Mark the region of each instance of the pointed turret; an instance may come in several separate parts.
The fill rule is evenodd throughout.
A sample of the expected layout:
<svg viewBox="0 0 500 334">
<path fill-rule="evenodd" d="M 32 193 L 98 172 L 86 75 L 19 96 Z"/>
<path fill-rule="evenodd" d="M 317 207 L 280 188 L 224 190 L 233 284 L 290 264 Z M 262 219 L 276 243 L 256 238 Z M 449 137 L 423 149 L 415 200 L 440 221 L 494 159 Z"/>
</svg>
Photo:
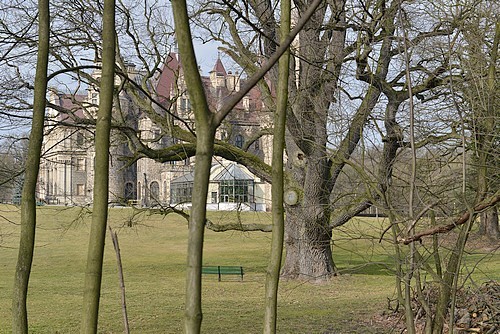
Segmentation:
<svg viewBox="0 0 500 334">
<path fill-rule="evenodd" d="M 225 87 L 225 79 L 227 75 L 227 73 L 221 60 L 219 56 L 213 68 L 210 72 L 210 78 L 212 86 L 216 88 L 219 87 Z"/>
<path fill-rule="evenodd" d="M 211 73 L 216 71 L 217 75 L 226 76 L 227 74 L 224 66 L 220 58 L 219 56 L 218 58 Z"/>
</svg>

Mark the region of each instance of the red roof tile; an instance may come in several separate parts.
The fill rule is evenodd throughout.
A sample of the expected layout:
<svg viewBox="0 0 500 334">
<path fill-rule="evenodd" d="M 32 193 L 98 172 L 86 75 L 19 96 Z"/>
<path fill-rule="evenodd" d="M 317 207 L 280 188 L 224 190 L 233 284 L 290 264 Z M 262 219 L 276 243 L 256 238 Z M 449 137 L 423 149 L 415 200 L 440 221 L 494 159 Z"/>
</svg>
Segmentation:
<svg viewBox="0 0 500 334">
<path fill-rule="evenodd" d="M 171 93 L 175 87 L 181 66 L 180 65 L 180 61 L 177 54 L 172 51 L 167 57 L 166 61 L 162 68 L 161 73 L 157 81 L 156 87 L 156 93 L 161 103 L 165 102 L 171 98 Z"/>
<path fill-rule="evenodd" d="M 218 76 L 219 75 L 226 76 L 227 74 L 227 73 L 223 64 L 220 58 L 218 58 L 216 62 L 212 71 L 210 72 L 216 72 Z"/>
</svg>

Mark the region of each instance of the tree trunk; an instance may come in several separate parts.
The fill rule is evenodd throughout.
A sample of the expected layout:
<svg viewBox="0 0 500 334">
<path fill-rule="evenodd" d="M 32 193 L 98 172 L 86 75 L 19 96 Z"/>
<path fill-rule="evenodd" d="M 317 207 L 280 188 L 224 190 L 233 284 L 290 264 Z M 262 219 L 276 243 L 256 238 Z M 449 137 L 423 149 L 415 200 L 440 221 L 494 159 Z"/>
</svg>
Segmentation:
<svg viewBox="0 0 500 334">
<path fill-rule="evenodd" d="M 495 161 L 495 138 L 497 135 L 495 118 L 498 112 L 496 107 L 498 98 L 497 90 L 497 71 L 498 47 L 500 43 L 500 23 L 497 22 L 495 26 L 495 35 L 493 44 L 491 50 L 491 59 L 488 67 L 487 86 L 487 107 L 482 111 L 480 107 L 476 112 L 477 116 L 476 134 L 478 162 L 478 174 L 477 178 L 478 188 L 478 198 L 481 200 L 487 197 L 488 193 L 494 189 L 494 184 L 491 184 L 496 166 Z M 496 206 L 484 211 L 480 216 L 480 235 L 486 235 L 493 240 L 499 240 L 500 234 L 498 223 L 498 214 Z"/>
<path fill-rule="evenodd" d="M 286 206 L 285 241 L 287 251 L 282 274 L 284 278 L 324 281 L 334 275 L 334 265 L 332 257 L 331 244 L 332 231 L 330 227 L 330 214 L 329 195 L 330 191 L 324 184 L 325 177 L 328 167 L 324 160 L 318 159 L 309 159 L 307 171 L 304 176 L 298 178 L 304 180 L 302 200 L 297 206 Z M 294 169 L 300 169 L 296 165 Z"/>
<path fill-rule="evenodd" d="M 36 216 L 36 186 L 38 177 L 43 136 L 45 109 L 45 99 L 47 88 L 47 77 L 49 46 L 49 33 L 50 29 L 49 14 L 49 0 L 39 0 L 38 6 L 39 14 L 39 38 L 35 84 L 32 127 L 29 143 L 25 172 L 25 177 L 22 191 L 21 214 L 21 235 L 13 289 L 12 314 L 13 333 L 28 333 L 27 295 L 35 242 Z"/>
<path fill-rule="evenodd" d="M 499 219 L 497 206 L 494 206 L 482 212 L 480 216 L 479 235 L 486 236 L 490 239 L 497 242 L 500 238 Z"/>
<path fill-rule="evenodd" d="M 323 281 L 334 275 L 334 267 L 330 243 L 332 234 L 328 226 L 328 219 L 324 218 L 323 213 L 317 218 L 311 211 L 324 211 L 323 208 L 316 206 L 316 210 L 312 208 L 306 209 L 302 206 L 286 209 L 285 235 L 286 253 L 285 264 L 282 271 L 282 276 L 286 278 L 319 281 Z"/>
<path fill-rule="evenodd" d="M 475 215 L 473 213 L 466 224 L 462 227 L 457 240 L 449 258 L 443 278 L 440 283 L 439 295 L 438 297 L 432 329 L 432 334 L 442 334 L 446 320 L 446 317 L 451 299 L 452 299 L 452 295 L 456 293 L 456 287 L 454 283 L 456 277 L 459 273 L 460 264 L 463 256 L 464 250 Z"/>
<path fill-rule="evenodd" d="M 186 1 L 182 0 L 173 0 L 172 5 L 177 39 L 186 82 L 193 107 L 196 125 L 196 161 L 194 175 L 191 215 L 189 223 L 186 282 L 184 334 L 196 334 L 200 333 L 202 321 L 202 311 L 201 294 L 202 290 L 201 273 L 203 257 L 203 247 L 206 216 L 206 206 L 208 193 L 209 179 L 214 147 L 215 133 L 217 125 L 214 121 L 213 114 L 209 109 L 199 73 L 193 46 Z"/>
<path fill-rule="evenodd" d="M 290 61 L 290 52 L 288 51 L 281 56 L 279 63 L 277 95 L 277 105 L 274 117 L 274 128 L 272 162 L 272 214 L 273 226 L 270 258 L 266 278 L 265 295 L 264 334 L 271 334 L 276 333 L 277 323 L 278 301 L 278 292 L 280 272 L 282 260 L 284 237 L 284 208 L 283 204 L 284 196 L 284 162 L 283 164 L 285 141 L 286 117 L 288 102 L 288 92 Z M 280 7 L 282 11 L 280 33 L 280 41 L 283 42 L 286 36 L 289 34 L 291 22 L 291 0 L 283 0 Z"/>
<path fill-rule="evenodd" d="M 109 167 L 109 155 L 111 120 L 114 91 L 115 41 L 115 0 L 104 0 L 103 27 L 102 75 L 100 85 L 100 100 L 96 124 L 95 151 L 94 202 L 93 204 L 92 223 L 90 233 L 84 286 L 83 313 L 82 318 L 81 333 L 97 333 L 100 293 L 101 288 L 102 270 L 108 211 Z"/>
</svg>

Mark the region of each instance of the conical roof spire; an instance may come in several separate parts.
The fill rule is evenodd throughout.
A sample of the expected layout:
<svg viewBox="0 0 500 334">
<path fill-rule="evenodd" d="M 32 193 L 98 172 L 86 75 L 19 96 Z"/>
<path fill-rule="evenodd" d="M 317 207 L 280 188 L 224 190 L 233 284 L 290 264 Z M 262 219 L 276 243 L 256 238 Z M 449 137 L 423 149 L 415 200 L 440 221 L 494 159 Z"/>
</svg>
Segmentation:
<svg viewBox="0 0 500 334">
<path fill-rule="evenodd" d="M 220 58 L 220 54 L 219 54 L 216 62 L 213 69 L 210 73 L 214 72 L 218 75 L 226 76 L 227 74 L 227 73 L 223 64 Z"/>
</svg>

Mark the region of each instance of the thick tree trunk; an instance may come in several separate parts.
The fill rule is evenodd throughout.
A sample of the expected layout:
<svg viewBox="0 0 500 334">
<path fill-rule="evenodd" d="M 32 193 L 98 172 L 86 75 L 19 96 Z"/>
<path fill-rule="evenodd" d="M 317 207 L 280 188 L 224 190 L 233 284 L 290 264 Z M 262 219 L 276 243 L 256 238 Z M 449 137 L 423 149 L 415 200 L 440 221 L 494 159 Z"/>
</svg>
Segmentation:
<svg viewBox="0 0 500 334">
<path fill-rule="evenodd" d="M 493 206 L 485 211 L 480 215 L 480 224 L 479 235 L 486 236 L 490 239 L 496 241 L 500 239 L 499 219 L 497 206 Z"/>
<path fill-rule="evenodd" d="M 286 278 L 319 281 L 328 280 L 334 273 L 334 266 L 331 249 L 331 238 L 332 234 L 328 224 L 329 220 L 320 212 L 326 210 L 318 206 L 306 208 L 301 206 L 286 209 L 285 235 L 286 253 L 285 264 L 282 271 L 282 276 Z M 317 216 L 311 213 L 315 211 L 321 214 Z"/>
<path fill-rule="evenodd" d="M 330 208 L 329 199 L 330 189 L 325 184 L 328 167 L 324 159 L 311 159 L 307 162 L 309 166 L 303 176 L 298 178 L 304 180 L 302 199 L 300 203 L 295 206 L 287 206 L 286 211 L 285 234 L 286 254 L 285 263 L 281 275 L 286 278 L 319 281 L 324 281 L 334 275 L 334 265 L 332 257 L 331 244 L 332 232 L 330 226 Z M 300 174 L 300 167 L 294 165 L 295 172 Z"/>
</svg>

